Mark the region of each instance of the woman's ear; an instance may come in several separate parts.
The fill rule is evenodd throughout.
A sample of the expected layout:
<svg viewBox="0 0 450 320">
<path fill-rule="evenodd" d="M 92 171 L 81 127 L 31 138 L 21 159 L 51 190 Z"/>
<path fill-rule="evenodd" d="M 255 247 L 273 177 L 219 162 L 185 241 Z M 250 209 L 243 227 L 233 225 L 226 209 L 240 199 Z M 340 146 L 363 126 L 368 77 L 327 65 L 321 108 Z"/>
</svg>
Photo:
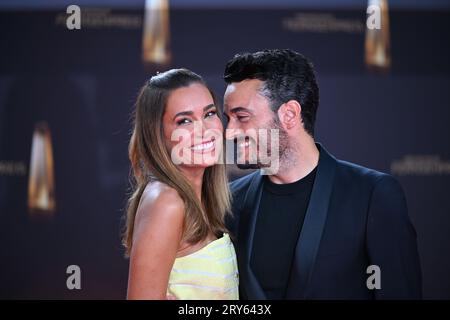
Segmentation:
<svg viewBox="0 0 450 320">
<path fill-rule="evenodd" d="M 283 104 L 282 104 L 278 110 L 278 116 L 280 120 L 281 123 L 286 130 L 289 130 L 296 127 L 296 126 L 301 125 L 301 107 L 297 100 L 290 100 Z"/>
</svg>

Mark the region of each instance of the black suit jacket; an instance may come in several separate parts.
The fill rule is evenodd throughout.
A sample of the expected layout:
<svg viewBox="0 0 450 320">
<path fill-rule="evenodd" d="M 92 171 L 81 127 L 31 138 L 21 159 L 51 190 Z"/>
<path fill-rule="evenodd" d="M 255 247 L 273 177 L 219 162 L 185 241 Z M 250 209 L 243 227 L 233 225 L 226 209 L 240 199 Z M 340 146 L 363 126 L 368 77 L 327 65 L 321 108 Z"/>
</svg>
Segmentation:
<svg viewBox="0 0 450 320">
<path fill-rule="evenodd" d="M 315 180 L 304 222 L 296 247 L 287 288 L 286 299 L 421 299 L 421 273 L 416 241 L 416 232 L 409 219 L 404 194 L 400 185 L 392 176 L 336 159 L 319 144 L 320 156 Z M 250 265 L 256 221 L 262 193 L 263 179 L 258 171 L 231 182 L 230 186 L 233 194 L 233 217 L 227 223 L 236 248 L 240 277 L 240 293 L 242 299 L 265 299 L 265 295 Z M 381 289 L 367 289 L 367 280 L 372 273 L 366 273 L 369 265 L 378 265 L 381 272 Z"/>
</svg>

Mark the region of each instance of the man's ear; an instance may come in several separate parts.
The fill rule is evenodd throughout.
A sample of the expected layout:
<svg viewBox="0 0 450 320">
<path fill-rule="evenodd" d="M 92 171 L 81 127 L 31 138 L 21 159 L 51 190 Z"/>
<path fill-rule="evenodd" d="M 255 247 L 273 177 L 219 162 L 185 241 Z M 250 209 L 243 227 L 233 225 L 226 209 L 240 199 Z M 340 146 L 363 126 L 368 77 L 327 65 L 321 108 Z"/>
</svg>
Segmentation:
<svg viewBox="0 0 450 320">
<path fill-rule="evenodd" d="M 280 121 L 284 128 L 287 130 L 294 128 L 297 126 L 301 125 L 301 105 L 295 100 L 290 100 L 280 106 L 277 113 Z"/>
</svg>

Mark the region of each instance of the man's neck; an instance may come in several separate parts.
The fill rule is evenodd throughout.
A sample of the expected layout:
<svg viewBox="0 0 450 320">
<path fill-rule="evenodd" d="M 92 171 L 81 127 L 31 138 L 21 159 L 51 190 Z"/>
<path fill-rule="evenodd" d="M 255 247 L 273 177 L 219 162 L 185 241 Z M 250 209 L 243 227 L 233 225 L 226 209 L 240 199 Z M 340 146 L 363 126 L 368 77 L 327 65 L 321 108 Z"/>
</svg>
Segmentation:
<svg viewBox="0 0 450 320">
<path fill-rule="evenodd" d="M 289 156 L 281 161 L 279 171 L 275 174 L 267 176 L 273 183 L 282 184 L 293 183 L 305 177 L 315 169 L 318 163 L 320 153 L 315 143 L 313 137 L 300 142 L 290 150 Z"/>
</svg>

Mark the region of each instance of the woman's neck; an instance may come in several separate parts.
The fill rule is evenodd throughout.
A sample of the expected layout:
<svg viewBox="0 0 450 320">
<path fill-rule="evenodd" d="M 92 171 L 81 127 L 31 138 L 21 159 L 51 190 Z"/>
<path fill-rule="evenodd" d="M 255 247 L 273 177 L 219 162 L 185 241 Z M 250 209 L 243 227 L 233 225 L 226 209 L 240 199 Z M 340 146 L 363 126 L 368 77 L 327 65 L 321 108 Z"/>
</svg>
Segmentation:
<svg viewBox="0 0 450 320">
<path fill-rule="evenodd" d="M 193 188 L 195 193 L 199 200 L 201 204 L 202 201 L 202 188 L 203 178 L 205 170 L 204 168 L 194 168 L 184 167 L 179 169 L 181 170 L 181 171 Z"/>
</svg>

